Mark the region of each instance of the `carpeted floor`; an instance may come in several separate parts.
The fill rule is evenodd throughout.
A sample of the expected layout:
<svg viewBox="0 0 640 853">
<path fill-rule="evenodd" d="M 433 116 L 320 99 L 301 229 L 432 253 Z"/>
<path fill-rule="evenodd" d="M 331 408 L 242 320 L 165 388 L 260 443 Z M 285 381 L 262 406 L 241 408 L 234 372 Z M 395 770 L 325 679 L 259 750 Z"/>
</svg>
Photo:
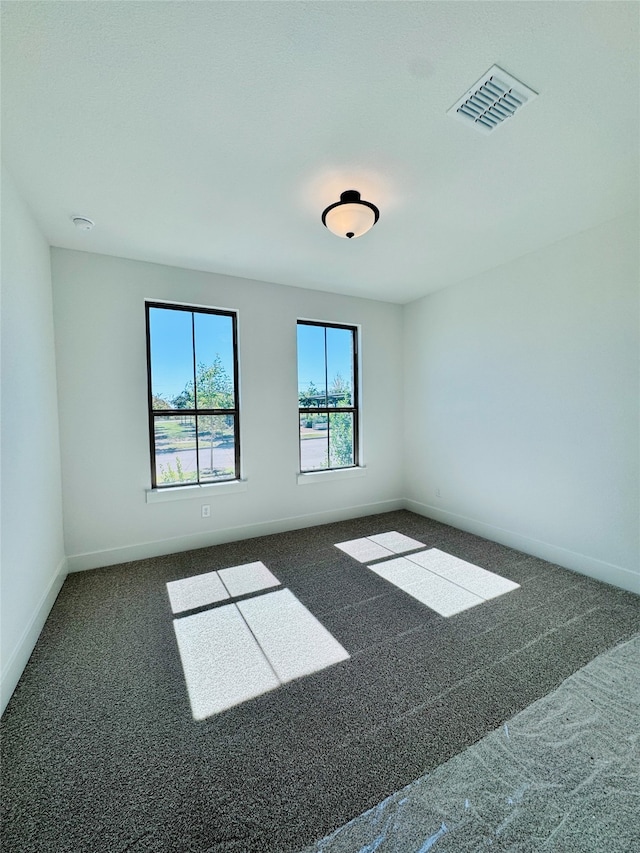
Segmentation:
<svg viewBox="0 0 640 853">
<path fill-rule="evenodd" d="M 463 851 L 554 851 L 558 853 L 634 853 L 640 850 L 640 822 L 637 815 L 640 796 L 640 634 L 632 639 L 602 654 L 564 681 L 562 685 L 456 756 L 318 842 L 302 853 L 415 853 L 459 853 Z"/>
<path fill-rule="evenodd" d="M 640 630 L 639 598 L 414 514 L 402 511 L 126 564 L 69 576 L 1 723 L 3 797 L 2 850 L 125 853 L 296 851 L 311 844 L 451 758 L 560 685 L 571 673 Z M 260 560 L 349 654 L 349 658 L 203 720 L 193 720 L 166 586 L 169 582 Z M 336 543 L 394 530 L 516 582 L 521 587 L 445 619 L 336 547 Z"/>
</svg>

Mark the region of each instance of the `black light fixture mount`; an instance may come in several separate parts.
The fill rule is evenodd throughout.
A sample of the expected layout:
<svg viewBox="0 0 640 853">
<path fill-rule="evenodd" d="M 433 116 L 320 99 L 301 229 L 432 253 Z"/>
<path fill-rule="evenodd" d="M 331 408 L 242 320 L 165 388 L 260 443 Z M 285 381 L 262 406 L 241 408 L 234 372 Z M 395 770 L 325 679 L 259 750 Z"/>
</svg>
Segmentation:
<svg viewBox="0 0 640 853">
<path fill-rule="evenodd" d="M 362 200 L 360 192 L 356 190 L 347 190 L 341 193 L 339 201 L 327 207 L 322 214 L 322 223 L 335 235 L 349 239 L 360 236 L 372 228 L 379 218 L 379 209 L 370 202 Z"/>
</svg>

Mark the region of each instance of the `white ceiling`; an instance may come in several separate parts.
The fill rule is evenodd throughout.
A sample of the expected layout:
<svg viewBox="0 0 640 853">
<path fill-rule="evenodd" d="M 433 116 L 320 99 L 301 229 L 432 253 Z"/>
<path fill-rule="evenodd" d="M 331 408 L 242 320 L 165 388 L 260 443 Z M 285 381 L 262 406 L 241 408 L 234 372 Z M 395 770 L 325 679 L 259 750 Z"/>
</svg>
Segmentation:
<svg viewBox="0 0 640 853">
<path fill-rule="evenodd" d="M 408 301 L 635 209 L 638 202 L 638 3 L 632 2 L 203 2 L 3 2 L 2 7 L 3 158 L 52 245 L 397 302 Z M 445 113 L 494 62 L 538 92 L 540 97 L 487 137 Z M 320 224 L 321 210 L 352 187 L 381 208 L 380 221 L 371 232 L 352 242 L 335 237 Z M 97 222 L 92 233 L 78 232 L 69 221 L 72 214 L 86 215 Z"/>
</svg>

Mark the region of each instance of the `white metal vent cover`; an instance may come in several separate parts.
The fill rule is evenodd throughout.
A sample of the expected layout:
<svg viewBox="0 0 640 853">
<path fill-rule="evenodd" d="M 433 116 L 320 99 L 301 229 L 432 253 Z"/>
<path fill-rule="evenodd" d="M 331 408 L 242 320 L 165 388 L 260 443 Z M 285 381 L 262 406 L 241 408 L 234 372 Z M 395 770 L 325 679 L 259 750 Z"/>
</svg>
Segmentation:
<svg viewBox="0 0 640 853">
<path fill-rule="evenodd" d="M 492 132 L 537 96 L 537 93 L 496 65 L 494 65 L 446 112 L 473 126 L 483 133 L 488 134 Z"/>
</svg>

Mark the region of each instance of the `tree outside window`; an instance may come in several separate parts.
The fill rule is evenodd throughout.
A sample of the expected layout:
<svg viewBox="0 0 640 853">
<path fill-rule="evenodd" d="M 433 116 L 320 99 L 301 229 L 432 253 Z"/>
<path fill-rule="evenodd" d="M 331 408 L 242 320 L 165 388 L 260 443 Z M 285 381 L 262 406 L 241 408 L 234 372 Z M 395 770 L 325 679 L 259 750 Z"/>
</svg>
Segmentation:
<svg viewBox="0 0 640 853">
<path fill-rule="evenodd" d="M 240 479 L 239 416 L 237 397 L 237 345 L 236 314 L 228 312 L 153 303 L 147 303 L 147 333 L 152 487 L 157 488 Z"/>
<path fill-rule="evenodd" d="M 358 414 L 357 371 L 357 328 L 298 320 L 298 377 L 300 468 L 301 472 L 352 467 L 357 465 Z"/>
</svg>

